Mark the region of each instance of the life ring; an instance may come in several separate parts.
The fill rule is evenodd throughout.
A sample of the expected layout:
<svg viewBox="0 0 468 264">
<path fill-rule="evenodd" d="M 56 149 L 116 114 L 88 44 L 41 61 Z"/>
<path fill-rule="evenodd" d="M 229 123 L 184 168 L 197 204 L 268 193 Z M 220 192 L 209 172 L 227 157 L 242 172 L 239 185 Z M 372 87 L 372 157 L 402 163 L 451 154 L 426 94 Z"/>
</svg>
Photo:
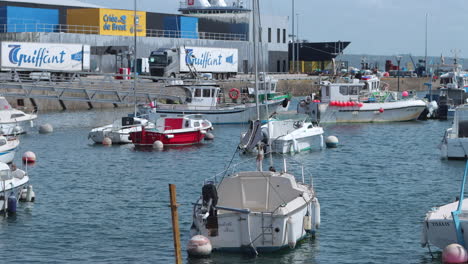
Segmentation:
<svg viewBox="0 0 468 264">
<path fill-rule="evenodd" d="M 240 95 L 240 93 L 239 89 L 235 88 L 231 88 L 229 91 L 229 97 L 232 99 L 238 99 Z"/>
</svg>

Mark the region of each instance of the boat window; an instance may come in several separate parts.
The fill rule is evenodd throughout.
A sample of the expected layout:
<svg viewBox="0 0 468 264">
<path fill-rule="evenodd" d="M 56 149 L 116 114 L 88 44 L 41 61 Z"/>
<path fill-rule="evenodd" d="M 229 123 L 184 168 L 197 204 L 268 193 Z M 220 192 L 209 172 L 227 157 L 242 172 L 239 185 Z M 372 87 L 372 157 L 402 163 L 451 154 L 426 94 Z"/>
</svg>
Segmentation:
<svg viewBox="0 0 468 264">
<path fill-rule="evenodd" d="M 325 96 L 329 97 L 330 95 L 330 86 L 326 86 L 325 92 Z"/>
<path fill-rule="evenodd" d="M 216 93 L 216 89 L 212 89 L 211 97 L 215 97 Z"/>
<path fill-rule="evenodd" d="M 201 97 L 201 89 L 197 88 L 196 90 L 195 88 L 195 92 L 194 97 Z"/>
<path fill-rule="evenodd" d="M 210 89 L 203 89 L 203 97 L 208 97 L 209 99 L 210 95 Z"/>
<path fill-rule="evenodd" d="M 6 145 L 7 143 L 6 139 L 5 138 L 1 138 L 3 139 L 0 139 L 0 146 Z"/>
<path fill-rule="evenodd" d="M 185 123 L 185 127 L 189 127 L 189 120 L 186 120 Z"/>
<path fill-rule="evenodd" d="M 344 95 L 348 95 L 348 86 L 340 86 L 340 94 Z"/>
<path fill-rule="evenodd" d="M 452 83 L 452 79 L 450 78 L 441 78 L 440 80 L 440 84 L 447 84 Z"/>
<path fill-rule="evenodd" d="M 195 121 L 197 122 L 194 122 L 194 127 L 199 127 L 200 126 L 200 122 L 199 121 Z"/>
<path fill-rule="evenodd" d="M 11 118 L 16 118 L 26 116 L 24 114 L 20 113 L 15 113 L 17 114 L 13 114 L 12 113 Z"/>
<path fill-rule="evenodd" d="M 350 86 L 349 89 L 349 95 L 358 95 L 359 93 L 359 87 L 357 86 Z"/>
</svg>

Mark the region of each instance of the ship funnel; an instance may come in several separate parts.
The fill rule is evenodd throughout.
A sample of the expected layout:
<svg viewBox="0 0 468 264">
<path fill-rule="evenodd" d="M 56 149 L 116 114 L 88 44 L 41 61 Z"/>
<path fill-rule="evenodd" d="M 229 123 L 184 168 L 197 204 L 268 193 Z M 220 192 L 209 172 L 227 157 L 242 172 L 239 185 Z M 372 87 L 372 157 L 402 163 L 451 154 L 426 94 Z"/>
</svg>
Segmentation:
<svg viewBox="0 0 468 264">
<path fill-rule="evenodd" d="M 206 8 L 211 7 L 211 5 L 208 0 L 187 0 L 187 7 L 190 8 Z"/>
<path fill-rule="evenodd" d="M 227 5 L 225 1 L 223 0 L 211 0 L 211 4 L 212 6 L 223 7 L 227 7 Z"/>
</svg>

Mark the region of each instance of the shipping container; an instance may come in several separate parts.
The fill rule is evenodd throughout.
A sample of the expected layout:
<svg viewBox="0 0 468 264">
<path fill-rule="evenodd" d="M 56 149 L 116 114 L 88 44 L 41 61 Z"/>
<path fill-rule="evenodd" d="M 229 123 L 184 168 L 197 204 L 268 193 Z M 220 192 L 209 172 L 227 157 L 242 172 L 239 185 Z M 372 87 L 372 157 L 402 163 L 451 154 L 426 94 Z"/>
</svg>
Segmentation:
<svg viewBox="0 0 468 264">
<path fill-rule="evenodd" d="M 51 9 L 35 8 L 11 6 L 2 6 L 0 9 L 0 32 L 4 33 L 7 32 L 55 32 L 57 27 L 59 23 L 59 11 L 56 9 Z"/>
<path fill-rule="evenodd" d="M 74 44 L 48 43 L 16 42 L 1 42 L 0 53 L 0 65 L 2 70 L 6 70 L 15 69 L 21 71 L 74 71 L 78 72 L 83 71 L 88 71 L 90 68 L 90 45 Z"/>
</svg>

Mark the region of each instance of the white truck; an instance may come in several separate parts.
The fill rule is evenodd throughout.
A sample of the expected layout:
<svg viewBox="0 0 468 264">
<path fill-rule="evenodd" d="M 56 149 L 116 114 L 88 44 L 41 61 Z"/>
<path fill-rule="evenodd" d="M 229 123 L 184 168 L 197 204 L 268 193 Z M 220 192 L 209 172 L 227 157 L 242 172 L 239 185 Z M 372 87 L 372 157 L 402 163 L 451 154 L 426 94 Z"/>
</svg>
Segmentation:
<svg viewBox="0 0 468 264">
<path fill-rule="evenodd" d="M 151 53 L 149 59 L 150 75 L 156 77 L 168 77 L 177 78 L 184 77 L 193 78 L 207 73 L 212 75 L 212 78 L 217 79 L 227 79 L 236 75 L 238 71 L 238 49 L 222 48 L 200 47 L 190 47 L 182 46 L 178 48 L 161 48 L 152 52 Z"/>
<path fill-rule="evenodd" d="M 75 72 L 82 72 L 90 70 L 90 46 L 81 44 L 46 43 L 20 42 L 11 42 L 1 42 L 0 51 L 0 66 L 2 71 L 14 71 L 24 73 L 31 73 L 31 76 L 41 76 L 40 79 L 44 76 L 59 75 L 57 76 L 69 75 Z"/>
</svg>

